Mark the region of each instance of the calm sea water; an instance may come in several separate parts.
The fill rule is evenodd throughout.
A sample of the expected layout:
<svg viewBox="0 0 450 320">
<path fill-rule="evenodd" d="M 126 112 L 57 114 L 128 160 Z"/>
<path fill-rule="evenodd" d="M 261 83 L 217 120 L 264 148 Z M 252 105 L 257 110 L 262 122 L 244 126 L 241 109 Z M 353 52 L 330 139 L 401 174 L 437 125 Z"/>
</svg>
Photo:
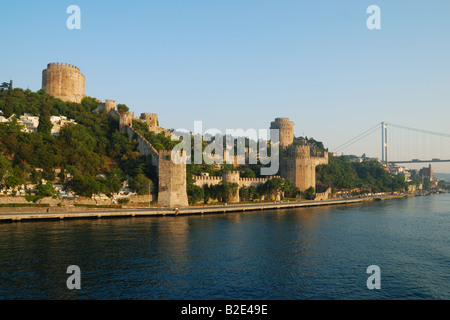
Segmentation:
<svg viewBox="0 0 450 320">
<path fill-rule="evenodd" d="M 241 299 L 288 300 L 311 299 L 450 299 L 450 240 L 450 194 L 352 205 L 295 209 L 263 212 L 188 216 L 34 222 L 0 224 L 0 299 Z M 81 270 L 81 290 L 69 290 L 65 283 L 69 276 L 66 272 L 69 265 L 78 265 Z M 369 265 L 378 265 L 381 271 L 381 289 L 369 290 L 365 284 L 369 275 L 366 271 Z"/>
</svg>

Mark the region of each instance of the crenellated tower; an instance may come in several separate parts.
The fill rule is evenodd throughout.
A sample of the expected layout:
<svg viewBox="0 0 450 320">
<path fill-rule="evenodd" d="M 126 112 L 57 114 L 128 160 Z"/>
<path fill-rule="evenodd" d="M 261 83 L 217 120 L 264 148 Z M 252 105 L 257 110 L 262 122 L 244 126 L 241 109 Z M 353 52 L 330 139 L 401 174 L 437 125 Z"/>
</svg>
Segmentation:
<svg viewBox="0 0 450 320">
<path fill-rule="evenodd" d="M 222 181 L 225 183 L 235 183 L 239 185 L 240 176 L 239 171 L 224 171 L 222 177 Z M 239 186 L 235 194 L 230 191 L 230 193 L 228 197 L 228 202 L 232 203 L 236 203 L 240 201 L 239 190 Z"/>
<path fill-rule="evenodd" d="M 275 120 L 271 122 L 270 130 L 271 129 L 278 129 L 279 131 L 279 142 L 282 147 L 286 147 L 290 146 L 293 142 L 294 138 L 294 123 L 287 118 L 276 118 Z M 272 140 L 274 140 L 273 137 Z"/>
<path fill-rule="evenodd" d="M 132 121 L 134 118 L 134 112 L 126 112 L 128 113 L 120 114 L 119 119 L 119 131 L 122 133 L 126 133 L 127 131 L 126 126 L 127 128 L 127 126 L 131 128 L 132 126 Z"/>
<path fill-rule="evenodd" d="M 150 132 L 151 131 L 155 131 L 158 126 L 158 121 L 157 114 L 153 113 L 141 113 L 140 117 L 141 118 L 139 119 L 148 124 Z"/>
<path fill-rule="evenodd" d="M 287 154 L 284 158 L 280 159 L 280 175 L 294 184 L 303 192 L 311 187 L 316 188 L 316 166 L 323 164 L 328 164 L 328 152 L 324 152 L 323 156 L 311 156 L 311 149 L 309 145 L 292 145 L 287 150 Z"/>
<path fill-rule="evenodd" d="M 79 68 L 70 64 L 64 63 L 48 63 L 47 68 L 42 71 L 42 88 L 47 93 L 64 101 L 80 103 L 83 97 L 85 97 L 85 76 L 81 73 Z"/>
<path fill-rule="evenodd" d="M 105 106 L 105 110 L 108 115 L 112 110 L 116 110 L 116 106 L 117 104 L 115 100 L 106 99 L 104 104 Z"/>
</svg>

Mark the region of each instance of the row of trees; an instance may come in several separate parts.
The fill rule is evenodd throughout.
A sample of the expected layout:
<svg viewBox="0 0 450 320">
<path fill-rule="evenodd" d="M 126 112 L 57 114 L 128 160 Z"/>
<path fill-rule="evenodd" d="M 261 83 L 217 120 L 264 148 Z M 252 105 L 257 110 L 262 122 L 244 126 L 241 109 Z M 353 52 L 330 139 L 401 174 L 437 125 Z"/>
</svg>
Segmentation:
<svg viewBox="0 0 450 320">
<path fill-rule="evenodd" d="M 205 185 L 202 187 L 195 185 L 195 181 L 192 177 L 192 175 L 188 175 L 187 184 L 187 192 L 190 205 L 203 201 L 205 203 L 211 200 L 215 200 L 221 202 L 228 202 L 230 195 L 236 195 L 239 191 L 239 197 L 241 201 L 246 201 L 259 200 L 263 198 L 267 199 L 278 195 L 282 198 L 296 198 L 302 195 L 300 191 L 295 185 L 284 179 L 280 178 L 273 178 L 268 180 L 263 184 L 248 187 L 244 186 L 240 187 L 235 183 L 226 183 L 222 181 L 216 185 Z M 311 197 L 308 192 L 303 195 Z"/>
</svg>

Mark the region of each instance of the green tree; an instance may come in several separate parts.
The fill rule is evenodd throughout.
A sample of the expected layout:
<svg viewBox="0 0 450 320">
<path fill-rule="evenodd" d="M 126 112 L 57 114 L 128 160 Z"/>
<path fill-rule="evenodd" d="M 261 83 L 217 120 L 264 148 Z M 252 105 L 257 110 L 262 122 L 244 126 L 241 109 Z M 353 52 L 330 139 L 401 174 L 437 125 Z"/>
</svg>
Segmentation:
<svg viewBox="0 0 450 320">
<path fill-rule="evenodd" d="M 10 174 L 12 169 L 12 165 L 10 161 L 5 157 L 1 154 L 0 155 L 0 187 L 6 186 L 5 185 L 5 178 Z"/>
<path fill-rule="evenodd" d="M 51 183 L 47 183 L 45 184 L 40 184 L 38 187 L 38 196 L 43 197 L 54 197 L 58 194 Z"/>
<path fill-rule="evenodd" d="M 89 97 L 84 97 L 81 101 L 82 106 L 84 107 L 86 111 L 91 112 L 98 107 L 99 104 L 95 98 Z"/>
<path fill-rule="evenodd" d="M 188 196 L 188 201 L 190 205 L 195 204 L 201 201 L 204 197 L 204 189 L 198 186 L 194 185 L 189 189 Z"/>
<path fill-rule="evenodd" d="M 117 110 L 119 114 L 124 114 L 128 112 L 129 110 L 129 108 L 124 104 L 118 104 L 117 106 Z"/>
<path fill-rule="evenodd" d="M 107 174 L 105 183 L 106 191 L 113 194 L 117 193 L 121 190 L 122 186 L 123 176 L 124 176 L 122 170 L 119 169 L 121 168 L 114 168 Z"/>
<path fill-rule="evenodd" d="M 9 94 L 6 94 L 4 99 L 3 112 L 4 117 L 7 118 L 12 117 L 10 116 L 14 113 L 13 109 L 12 102 L 11 98 Z"/>
<path fill-rule="evenodd" d="M 251 169 L 247 169 L 242 173 L 242 177 L 249 178 L 255 178 L 256 176 L 255 172 Z"/>
<path fill-rule="evenodd" d="M 39 124 L 37 130 L 40 133 L 44 135 L 50 135 L 53 125 L 51 122 L 51 112 L 52 106 L 51 106 L 49 101 L 45 100 L 42 104 L 40 110 L 39 120 Z"/>
<path fill-rule="evenodd" d="M 143 195 L 147 193 L 149 189 L 149 188 L 152 184 L 151 180 L 144 175 L 143 173 L 140 173 L 134 177 L 129 178 L 129 187 L 133 190 L 139 195 Z"/>
<path fill-rule="evenodd" d="M 423 190 L 429 190 L 431 188 L 431 184 L 430 179 L 429 177 L 425 177 L 423 180 Z"/>
<path fill-rule="evenodd" d="M 84 175 L 76 169 L 71 169 L 72 172 L 74 172 L 74 176 L 70 183 L 70 186 L 73 191 L 80 196 L 87 197 L 91 198 L 102 191 L 102 187 L 101 183 L 90 175 Z"/>
<path fill-rule="evenodd" d="M 305 189 L 304 196 L 305 194 L 305 199 L 310 200 L 314 200 L 315 196 L 315 189 L 313 187 L 309 187 L 306 191 Z"/>
</svg>

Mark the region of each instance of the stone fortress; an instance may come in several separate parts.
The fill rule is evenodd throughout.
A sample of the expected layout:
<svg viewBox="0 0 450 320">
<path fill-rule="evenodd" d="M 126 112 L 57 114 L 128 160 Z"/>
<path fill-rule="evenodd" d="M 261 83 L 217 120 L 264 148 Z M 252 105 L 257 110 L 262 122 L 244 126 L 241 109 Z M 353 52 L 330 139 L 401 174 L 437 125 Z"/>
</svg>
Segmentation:
<svg viewBox="0 0 450 320">
<path fill-rule="evenodd" d="M 287 118 L 276 118 L 271 124 L 270 129 L 278 129 L 280 146 L 286 151 L 286 156 L 280 158 L 280 163 L 279 176 L 273 176 L 265 178 L 241 178 L 238 171 L 228 171 L 224 173 L 223 177 L 194 176 L 195 184 L 201 187 L 204 185 L 214 185 L 218 184 L 222 181 L 232 183 L 237 183 L 239 187 L 257 186 L 264 183 L 269 179 L 276 177 L 281 177 L 291 182 L 303 192 L 311 187 L 316 188 L 316 166 L 328 164 L 328 151 L 319 156 L 315 155 L 311 155 L 311 147 L 308 145 L 294 145 L 294 123 Z M 331 189 L 323 193 L 316 194 L 316 199 L 326 200 L 330 197 Z M 231 197 L 231 202 L 239 202 L 239 193 Z M 278 200 L 278 197 L 270 200 Z"/>
<path fill-rule="evenodd" d="M 159 126 L 156 113 L 142 113 L 139 118 L 135 117 L 133 111 L 121 114 L 117 111 L 117 104 L 115 100 L 108 99 L 103 102 L 100 101 L 94 112 L 105 112 L 119 117 L 119 131 L 137 139 L 139 155 L 147 157 L 156 170 L 158 178 L 158 191 L 157 200 L 159 204 L 170 207 L 181 207 L 188 206 L 188 201 L 186 189 L 186 165 L 182 163 L 176 163 L 171 160 L 172 152 L 163 150 L 157 151 L 148 141 L 133 128 L 133 120 L 144 122 L 148 125 L 150 131 L 170 135 L 170 131 Z M 271 129 L 279 129 L 280 145 L 287 150 L 287 156 L 280 159 L 280 176 L 293 183 L 302 191 L 315 186 L 315 169 L 317 165 L 328 163 L 328 156 L 326 152 L 322 157 L 311 156 L 310 145 L 294 145 L 294 124 L 287 118 L 277 118 L 271 124 Z M 57 63 L 49 63 L 42 73 L 42 88 L 49 94 L 64 101 L 80 103 L 84 96 L 85 78 L 78 68 L 69 64 Z M 215 185 L 221 182 L 236 183 L 240 187 L 257 186 L 264 183 L 269 179 L 279 176 L 270 176 L 266 178 L 240 178 L 239 170 L 225 171 L 222 177 L 194 176 L 195 184 L 201 187 L 205 185 Z M 239 188 L 237 194 L 230 196 L 229 203 L 239 202 Z M 179 157 L 186 157 L 186 154 L 178 154 Z"/>
</svg>

